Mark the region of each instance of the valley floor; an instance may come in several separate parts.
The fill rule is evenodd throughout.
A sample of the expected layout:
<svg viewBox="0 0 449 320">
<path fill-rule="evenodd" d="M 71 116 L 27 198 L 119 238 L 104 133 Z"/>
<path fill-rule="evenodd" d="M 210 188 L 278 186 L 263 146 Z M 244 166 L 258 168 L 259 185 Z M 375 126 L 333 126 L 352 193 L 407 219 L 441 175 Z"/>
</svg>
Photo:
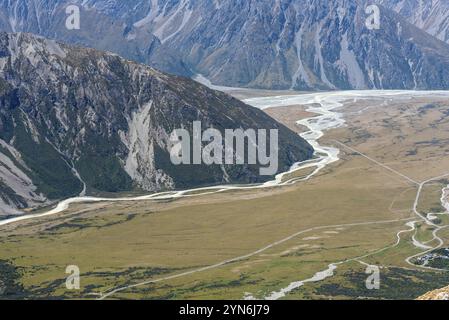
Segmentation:
<svg viewBox="0 0 449 320">
<path fill-rule="evenodd" d="M 422 95 L 385 93 L 377 95 L 361 94 L 344 100 L 338 110 L 343 116 L 346 125 L 328 130 L 319 141 L 321 145 L 340 150 L 339 160 L 326 166 L 310 179 L 283 186 L 244 190 L 232 189 L 217 193 L 191 192 L 191 197 L 112 202 L 74 203 L 66 210 L 54 215 L 11 223 L 0 226 L 0 276 L 0 285 L 5 286 L 4 297 L 106 298 L 111 299 L 139 298 L 152 299 L 241 299 L 245 298 L 324 299 L 410 299 L 449 284 L 449 265 L 444 248 L 449 247 L 449 217 L 446 211 L 447 194 L 442 192 L 449 183 L 449 121 L 448 114 L 449 94 Z M 267 113 L 303 135 L 307 129 L 296 121 L 314 116 L 313 104 L 305 105 L 290 94 L 283 98 L 271 98 L 280 107 L 264 109 Z M 72 291 L 65 287 L 66 269 L 70 265 L 79 266 L 81 273 L 81 289 Z M 372 290 L 366 289 L 367 265 L 374 265 L 380 268 L 380 288 Z M 310 175 L 314 168 L 305 168 L 286 177 L 300 179 Z M 322 93 L 323 97 L 334 103 L 334 93 Z M 251 100 L 256 94 L 247 93 Z"/>
</svg>

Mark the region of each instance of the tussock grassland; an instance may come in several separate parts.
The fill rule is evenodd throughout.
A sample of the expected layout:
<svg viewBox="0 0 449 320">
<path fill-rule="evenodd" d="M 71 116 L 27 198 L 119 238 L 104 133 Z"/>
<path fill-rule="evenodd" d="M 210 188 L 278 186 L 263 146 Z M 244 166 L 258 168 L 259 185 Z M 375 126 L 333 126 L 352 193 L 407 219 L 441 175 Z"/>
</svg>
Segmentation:
<svg viewBox="0 0 449 320">
<path fill-rule="evenodd" d="M 338 267 L 335 277 L 294 290 L 287 298 L 353 298 L 359 296 L 377 297 L 360 290 L 365 278 L 364 266 L 352 259 L 367 255 L 362 261 L 385 266 L 385 277 L 392 277 L 381 297 L 393 297 L 399 284 L 411 289 L 400 296 L 413 298 L 429 288 L 428 279 L 439 279 L 435 287 L 441 287 L 448 279 L 438 273 L 422 271 L 405 263 L 405 257 L 421 252 L 411 244 L 412 233 L 403 233 L 399 244 L 395 247 L 398 231 L 407 229 L 404 219 L 415 218 L 412 208 L 417 189 L 415 185 L 353 152 L 342 148 L 341 161 L 327 168 L 311 180 L 286 187 L 261 190 L 231 191 L 170 201 L 158 201 L 82 204 L 73 205 L 69 211 L 56 216 L 2 227 L 0 238 L 0 260 L 8 261 L 20 274 L 19 281 L 25 293 L 41 297 L 95 298 L 92 293 L 106 292 L 114 288 L 174 275 L 249 254 L 283 239 L 279 244 L 241 260 L 208 270 L 165 281 L 124 290 L 110 298 L 225 298 L 240 299 L 247 292 L 259 298 L 285 287 L 291 282 L 306 279 L 327 268 L 328 264 L 346 260 L 351 260 Z M 412 99 L 406 103 L 367 101 L 351 101 L 346 108 L 348 127 L 331 131 L 323 138 L 323 144 L 333 144 L 338 140 L 419 181 L 449 172 L 448 144 L 449 124 L 445 119 L 445 104 L 440 101 L 422 101 Z M 66 265 L 79 265 L 81 272 L 81 291 L 65 290 Z M 426 210 L 438 205 L 438 183 L 426 186 L 419 208 Z M 429 230 L 422 226 L 417 233 L 420 242 L 429 238 Z M 285 238 L 303 231 L 290 239 Z"/>
</svg>

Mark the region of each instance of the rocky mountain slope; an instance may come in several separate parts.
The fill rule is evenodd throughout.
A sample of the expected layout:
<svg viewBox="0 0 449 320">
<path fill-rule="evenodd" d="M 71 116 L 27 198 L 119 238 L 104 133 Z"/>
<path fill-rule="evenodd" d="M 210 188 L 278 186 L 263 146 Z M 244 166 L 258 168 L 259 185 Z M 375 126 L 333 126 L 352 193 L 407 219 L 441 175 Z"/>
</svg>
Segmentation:
<svg viewBox="0 0 449 320">
<path fill-rule="evenodd" d="M 262 112 L 223 93 L 211 90 L 190 79 L 166 75 L 147 66 L 128 61 L 114 54 L 58 44 L 54 41 L 28 34 L 0 32 L 0 214 L 13 214 L 25 208 L 45 204 L 52 200 L 76 195 L 83 192 L 85 182 L 88 191 L 118 192 L 139 189 L 148 191 L 225 183 L 247 183 L 264 181 L 273 177 L 259 176 L 258 165 L 248 166 L 218 165 L 174 166 L 170 160 L 169 149 L 169 135 L 174 129 L 185 128 L 192 131 L 192 121 L 201 120 L 203 128 L 214 127 L 223 133 L 225 129 L 279 129 L 279 171 L 285 171 L 295 162 L 312 157 L 313 149 L 297 135 Z"/>
<path fill-rule="evenodd" d="M 381 0 L 380 4 L 397 12 L 404 17 L 411 23 L 439 39 L 448 43 L 449 43 L 449 0 Z"/>
<path fill-rule="evenodd" d="M 219 0 L 210 1 L 202 0 L 137 0 L 132 2 L 113 0 L 44 0 L 0 0 L 0 28 L 9 31 L 26 31 L 65 41 L 115 52 L 130 59 L 146 63 L 166 72 L 188 76 L 200 73 L 217 85 L 278 89 L 363 89 L 367 88 L 390 89 L 449 89 L 449 45 L 440 41 L 408 22 L 393 10 L 403 13 L 414 12 L 413 7 L 399 3 L 409 1 L 384 0 L 390 2 L 381 8 L 381 22 L 379 31 L 366 29 L 366 6 L 371 3 L 364 0 Z M 65 26 L 65 8 L 68 3 L 77 3 L 81 9 L 81 30 L 67 30 Z M 435 27 L 416 23 L 430 30 Z M 433 33 L 441 38 L 443 30 Z M 434 20 L 432 14 L 427 21 Z M 419 18 L 408 18 L 413 22 Z"/>
</svg>

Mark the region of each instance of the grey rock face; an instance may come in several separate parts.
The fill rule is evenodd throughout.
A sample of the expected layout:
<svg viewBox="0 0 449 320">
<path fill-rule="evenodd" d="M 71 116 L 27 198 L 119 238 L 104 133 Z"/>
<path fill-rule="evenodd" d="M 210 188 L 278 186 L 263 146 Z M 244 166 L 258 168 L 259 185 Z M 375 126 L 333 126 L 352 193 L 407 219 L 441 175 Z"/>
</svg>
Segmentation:
<svg viewBox="0 0 449 320">
<path fill-rule="evenodd" d="M 448 43 L 449 43 L 449 0 L 380 0 L 380 3 L 386 7 L 395 11 L 407 19 L 411 23 L 439 39 Z"/>
<path fill-rule="evenodd" d="M 405 15 L 414 12 L 411 5 L 405 5 L 406 1 L 384 0 L 389 2 L 388 7 L 381 7 L 381 26 L 379 30 L 368 30 L 364 24 L 368 16 L 364 11 L 368 3 L 361 0 L 237 0 L 196 1 L 182 0 L 160 0 L 127 2 L 107 0 L 71 1 L 80 4 L 82 11 L 82 25 L 79 31 L 66 30 L 64 9 L 69 1 L 18 0 L 14 2 L 2 0 L 0 4 L 3 13 L 0 17 L 0 25 L 5 30 L 34 32 L 64 41 L 116 52 L 130 59 L 146 63 L 166 72 L 188 76 L 199 72 L 218 85 L 280 89 L 362 89 L 367 88 L 390 89 L 448 89 L 449 45 L 441 43 L 393 12 L 392 8 Z M 427 23 L 415 23 L 426 17 L 431 22 L 436 11 L 443 7 L 433 0 L 430 5 L 425 5 L 419 17 L 409 18 L 415 24 L 428 30 L 434 28 Z M 434 33 L 441 38 L 446 38 L 444 19 L 440 31 Z"/>
<path fill-rule="evenodd" d="M 365 23 L 368 16 L 365 12 L 366 6 L 372 3 L 361 0 L 237 0 L 159 0 L 145 1 L 91 0 L 59 1 L 25 0 L 10 1 L 0 0 L 0 25 L 4 30 L 33 32 L 64 41 L 116 52 L 130 59 L 146 63 L 166 72 L 187 76 L 200 73 L 218 85 L 275 89 L 362 89 L 367 88 L 390 89 L 449 89 L 448 77 L 449 67 L 449 45 L 441 43 L 394 12 L 395 10 L 405 15 L 416 12 L 407 1 L 385 0 L 389 4 L 380 8 L 381 25 L 379 30 L 367 30 Z M 407 19 L 430 32 L 434 27 L 430 24 L 436 10 L 445 10 L 443 5 L 438 5 L 436 1 L 430 1 L 432 6 L 425 6 L 418 17 Z M 68 3 L 76 3 L 81 6 L 82 20 L 80 30 L 70 31 L 65 28 L 65 8 Z M 445 33 L 447 22 L 442 15 L 441 31 L 433 33 L 441 38 Z M 429 23 L 417 23 L 423 16 Z"/>
<path fill-rule="evenodd" d="M 85 183 L 88 193 L 140 190 L 150 191 L 227 183 L 247 183 L 260 182 L 273 178 L 259 175 L 259 165 L 195 165 L 173 166 L 169 153 L 169 135 L 174 129 L 185 128 L 191 130 L 193 121 L 201 121 L 204 128 L 213 127 L 224 133 L 224 129 L 279 129 L 279 172 L 287 170 L 293 163 L 310 158 L 314 151 L 303 139 L 259 110 L 249 106 L 223 93 L 211 90 L 190 79 L 167 75 L 144 65 L 131 62 L 113 54 L 65 45 L 29 34 L 0 32 L 0 214 L 14 214 L 21 210 L 82 193 Z"/>
</svg>

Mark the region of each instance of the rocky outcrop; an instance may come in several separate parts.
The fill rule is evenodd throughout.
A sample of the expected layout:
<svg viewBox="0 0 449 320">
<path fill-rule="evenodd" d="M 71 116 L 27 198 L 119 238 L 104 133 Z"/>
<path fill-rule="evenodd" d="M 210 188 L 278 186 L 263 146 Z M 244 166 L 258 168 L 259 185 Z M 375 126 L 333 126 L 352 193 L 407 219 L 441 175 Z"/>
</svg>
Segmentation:
<svg viewBox="0 0 449 320">
<path fill-rule="evenodd" d="M 418 300 L 449 300 L 449 286 L 447 287 L 429 292 L 416 299 Z"/>
</svg>

